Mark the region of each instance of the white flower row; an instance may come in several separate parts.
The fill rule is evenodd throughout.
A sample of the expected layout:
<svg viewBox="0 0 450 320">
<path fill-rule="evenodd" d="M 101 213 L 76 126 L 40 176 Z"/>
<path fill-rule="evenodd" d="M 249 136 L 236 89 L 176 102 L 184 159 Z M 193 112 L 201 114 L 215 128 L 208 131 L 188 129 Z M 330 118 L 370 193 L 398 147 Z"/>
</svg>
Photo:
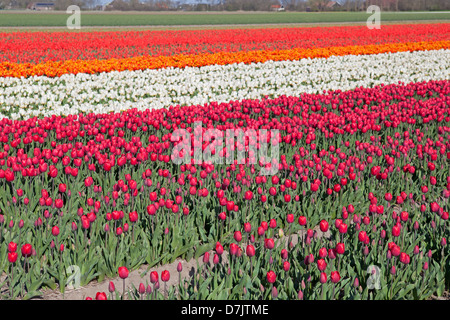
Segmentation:
<svg viewBox="0 0 450 320">
<path fill-rule="evenodd" d="M 274 97 L 282 95 L 298 95 L 302 93 L 320 93 L 324 90 L 350 90 L 360 86 L 367 87 L 384 84 L 450 79 L 450 50 L 406 52 L 358 56 L 351 55 L 327 58 L 248 64 L 235 64 L 223 66 L 188 67 L 183 69 L 171 68 L 152 70 L 112 72 L 93 75 L 85 74 L 72 75 L 68 74 L 60 77 L 0 78 L 0 118 L 7 117 L 13 119 L 36 116 L 63 115 L 93 112 L 97 113 L 118 112 L 131 108 L 137 108 L 141 110 L 167 107 L 171 105 L 189 105 L 204 104 L 212 101 L 223 102 L 245 99 L 259 99 L 265 96 Z"/>
</svg>

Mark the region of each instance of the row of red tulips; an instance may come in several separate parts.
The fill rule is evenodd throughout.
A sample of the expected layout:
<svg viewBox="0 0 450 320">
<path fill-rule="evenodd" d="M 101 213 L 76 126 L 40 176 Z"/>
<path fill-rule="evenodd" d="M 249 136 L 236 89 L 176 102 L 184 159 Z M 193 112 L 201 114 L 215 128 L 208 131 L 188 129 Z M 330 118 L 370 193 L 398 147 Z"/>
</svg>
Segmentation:
<svg viewBox="0 0 450 320">
<path fill-rule="evenodd" d="M 0 138 L 3 144 L 0 159 L 1 200 L 0 205 L 0 261 L 2 270 L 8 273 L 8 297 L 33 297 L 43 287 L 64 289 L 70 275 L 67 269 L 75 265 L 81 269 L 81 285 L 117 275 L 118 267 L 136 268 L 144 263 L 153 266 L 170 262 L 179 257 L 189 260 L 216 248 L 212 270 L 206 262 L 193 279 L 164 291 L 167 298 L 267 298 L 272 276 L 267 279 L 267 273 L 271 271 L 277 276 L 273 284 L 279 298 L 288 299 L 300 294 L 307 299 L 327 298 L 426 298 L 433 294 L 441 295 L 449 280 L 447 239 L 449 231 L 447 201 L 450 191 L 448 170 L 450 127 L 447 127 L 450 86 L 449 81 L 432 81 L 423 83 L 383 86 L 372 89 L 359 88 L 348 92 L 332 91 L 319 95 L 306 95 L 258 101 L 245 101 L 139 112 L 134 110 L 117 114 L 94 114 L 15 121 L 0 119 Z M 176 165 L 170 160 L 177 142 L 171 140 L 172 131 L 179 128 L 192 132 L 193 145 L 220 154 L 221 144 L 198 141 L 208 129 L 278 129 L 280 158 L 271 161 L 278 166 L 278 173 L 272 176 L 261 176 L 262 159 L 250 164 L 255 155 L 246 155 L 246 163 L 209 163 Z M 384 276 L 380 278 L 381 287 L 393 287 L 391 291 L 375 292 L 368 288 L 366 271 L 371 265 L 378 266 Z M 257 136 L 232 145 L 239 150 L 258 149 L 263 137 Z M 216 247 L 218 241 L 223 248 L 230 248 L 228 262 L 223 261 Z M 342 280 L 330 287 L 323 281 L 336 271 Z M 425 262 L 421 256 L 430 250 L 433 257 Z M 313 268 L 312 264 L 318 256 L 325 261 Z M 351 287 L 357 278 L 363 289 Z M 14 244 L 26 252 L 19 257 Z M 192 127 L 199 120 L 205 128 Z M 290 258 L 285 260 L 283 250 L 287 250 Z"/>
<path fill-rule="evenodd" d="M 182 54 L 191 54 L 246 51 L 263 50 L 283 50 L 295 48 L 314 48 L 342 46 L 446 40 L 449 38 L 450 24 L 385 25 L 382 29 L 369 30 L 364 26 L 355 26 L 298 28 L 202 30 L 166 31 L 130 31 L 84 32 L 71 33 L 65 32 L 26 32 L 0 33 L 0 62 L 6 61 L 20 63 L 30 62 L 37 63 L 48 61 L 84 60 L 120 58 L 127 58 L 147 55 L 158 56 L 162 55 L 167 56 Z"/>
</svg>

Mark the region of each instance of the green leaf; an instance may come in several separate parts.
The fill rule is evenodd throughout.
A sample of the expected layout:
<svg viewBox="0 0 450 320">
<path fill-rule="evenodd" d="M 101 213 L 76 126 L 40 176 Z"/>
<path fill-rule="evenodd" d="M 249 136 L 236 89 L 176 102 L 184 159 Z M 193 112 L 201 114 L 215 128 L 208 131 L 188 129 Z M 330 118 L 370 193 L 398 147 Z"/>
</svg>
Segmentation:
<svg viewBox="0 0 450 320">
<path fill-rule="evenodd" d="M 23 298 L 23 300 L 27 300 L 37 297 L 41 296 L 43 294 L 39 291 L 31 291 L 27 293 Z"/>
<path fill-rule="evenodd" d="M 28 291 L 30 292 L 35 291 L 40 288 L 43 282 L 43 280 L 39 280 L 32 282 L 29 287 L 27 286 Z"/>
<path fill-rule="evenodd" d="M 54 283 L 56 282 L 50 279 L 46 279 L 48 280 L 44 280 L 42 284 L 48 287 L 53 290 L 55 290 L 57 287 L 56 283 Z"/>
<path fill-rule="evenodd" d="M 399 292 L 397 297 L 395 297 L 399 300 L 406 296 L 407 294 L 415 288 L 415 284 L 410 284 L 405 287 L 407 288 L 402 288 Z"/>
<path fill-rule="evenodd" d="M 211 243 L 208 243 L 201 246 L 197 249 L 195 253 L 194 258 L 197 259 L 201 256 L 206 252 L 213 249 L 214 247 L 215 246 Z"/>
<path fill-rule="evenodd" d="M 209 300 L 216 300 L 217 298 L 218 293 L 220 296 L 219 292 L 221 292 L 223 287 L 224 287 L 225 283 L 226 282 L 221 282 L 221 284 L 214 289 L 207 298 Z"/>
</svg>

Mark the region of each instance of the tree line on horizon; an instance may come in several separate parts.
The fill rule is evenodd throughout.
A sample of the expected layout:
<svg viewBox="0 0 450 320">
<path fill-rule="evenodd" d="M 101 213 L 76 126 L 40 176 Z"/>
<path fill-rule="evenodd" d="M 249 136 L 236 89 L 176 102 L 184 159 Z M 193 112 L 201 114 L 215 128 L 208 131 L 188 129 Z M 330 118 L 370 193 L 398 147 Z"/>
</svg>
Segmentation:
<svg viewBox="0 0 450 320">
<path fill-rule="evenodd" d="M 177 0 L 112 0 L 108 3 L 102 5 L 96 0 L 46 0 L 42 2 L 49 2 L 54 3 L 53 10 L 64 10 L 71 5 L 78 5 L 81 9 L 94 10 L 117 11 L 173 11 L 177 10 L 194 11 L 272 11 L 278 9 L 274 6 L 281 5 L 285 11 L 342 11 L 346 12 L 359 11 L 364 11 L 371 5 L 378 5 L 382 11 L 429 11 L 450 10 L 450 1 L 446 0 L 340 0 L 336 1 L 324 0 L 209 0 L 191 0 L 190 2 Z M 40 1 L 24 0 L 0 0 L 0 9 L 26 9 L 31 3 Z"/>
</svg>

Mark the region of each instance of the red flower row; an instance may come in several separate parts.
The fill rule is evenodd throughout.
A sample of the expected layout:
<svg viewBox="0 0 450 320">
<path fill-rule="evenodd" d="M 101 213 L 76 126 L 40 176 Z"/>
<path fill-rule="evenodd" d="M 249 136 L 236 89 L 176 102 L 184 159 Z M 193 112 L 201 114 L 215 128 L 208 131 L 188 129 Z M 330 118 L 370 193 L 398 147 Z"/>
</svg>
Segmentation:
<svg viewBox="0 0 450 320">
<path fill-rule="evenodd" d="M 298 28 L 211 30 L 159 31 L 134 31 L 90 32 L 69 33 L 65 32 L 26 32 L 0 33 L 0 62 L 29 63 L 35 64 L 48 61 L 121 59 L 142 56 L 163 56 L 201 54 L 225 52 L 276 50 L 286 50 L 296 48 L 317 48 L 396 43 L 449 40 L 450 36 L 450 24 L 416 24 L 412 25 L 387 25 L 378 30 L 370 30 L 364 26 L 320 27 Z"/>
</svg>

